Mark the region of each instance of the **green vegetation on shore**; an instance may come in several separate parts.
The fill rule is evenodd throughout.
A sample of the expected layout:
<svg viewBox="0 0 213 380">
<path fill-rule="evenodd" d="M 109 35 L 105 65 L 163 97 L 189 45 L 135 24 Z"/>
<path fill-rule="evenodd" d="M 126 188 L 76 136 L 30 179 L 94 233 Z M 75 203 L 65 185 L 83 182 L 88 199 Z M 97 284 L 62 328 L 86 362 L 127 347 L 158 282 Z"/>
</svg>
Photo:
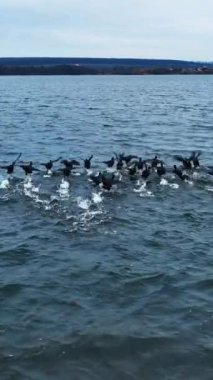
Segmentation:
<svg viewBox="0 0 213 380">
<path fill-rule="evenodd" d="M 0 58 L 0 75 L 160 75 L 183 74 L 213 74 L 213 63 L 173 60 L 138 59 L 93 58 L 38 58 Z"/>
</svg>

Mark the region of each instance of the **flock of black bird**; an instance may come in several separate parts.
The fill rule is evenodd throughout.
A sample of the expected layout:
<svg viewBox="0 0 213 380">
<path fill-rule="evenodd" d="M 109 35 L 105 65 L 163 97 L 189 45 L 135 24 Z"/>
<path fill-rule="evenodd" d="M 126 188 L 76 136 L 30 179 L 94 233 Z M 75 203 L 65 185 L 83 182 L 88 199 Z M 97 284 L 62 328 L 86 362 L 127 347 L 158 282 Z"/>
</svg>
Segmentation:
<svg viewBox="0 0 213 380">
<path fill-rule="evenodd" d="M 175 155 L 174 158 L 176 161 L 180 162 L 180 166 L 174 165 L 171 167 L 166 166 L 165 163 L 156 156 L 153 158 L 144 160 L 136 155 L 126 155 L 123 153 L 118 154 L 116 153 L 108 160 L 103 162 L 107 167 L 113 170 L 105 170 L 96 174 L 90 172 L 92 164 L 93 155 L 83 160 L 85 169 L 89 172 L 89 177 L 95 186 L 100 186 L 106 190 L 110 190 L 113 185 L 117 182 L 117 178 L 115 172 L 122 174 L 125 172 L 131 180 L 137 179 L 141 179 L 146 183 L 149 179 L 151 174 L 154 172 L 160 177 L 162 177 L 168 172 L 172 173 L 182 181 L 190 179 L 191 174 L 198 170 L 210 175 L 213 175 L 213 166 L 200 166 L 199 158 L 202 153 L 193 151 L 189 157 L 184 157 L 180 155 Z M 80 167 L 80 162 L 74 159 L 70 160 L 64 159 L 60 157 L 54 160 L 51 160 L 45 163 L 40 163 L 40 165 L 45 167 L 46 171 L 51 174 L 55 174 L 62 175 L 64 179 L 68 178 L 76 167 Z M 6 170 L 8 175 L 12 176 L 16 167 L 20 167 L 24 172 L 26 176 L 30 175 L 34 172 L 39 172 L 43 170 L 34 167 L 33 162 L 26 163 L 20 160 L 22 154 L 20 153 L 16 159 L 10 165 L 0 165 L 0 169 Z M 52 171 L 54 163 L 59 162 L 64 165 L 53 173 Z"/>
</svg>

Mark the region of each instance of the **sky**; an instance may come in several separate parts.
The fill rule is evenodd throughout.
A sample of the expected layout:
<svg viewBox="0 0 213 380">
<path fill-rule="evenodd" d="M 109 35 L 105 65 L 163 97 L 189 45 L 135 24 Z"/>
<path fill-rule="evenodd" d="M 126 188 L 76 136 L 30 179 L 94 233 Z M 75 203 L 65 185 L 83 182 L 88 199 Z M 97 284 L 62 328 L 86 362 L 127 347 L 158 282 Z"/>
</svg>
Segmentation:
<svg viewBox="0 0 213 380">
<path fill-rule="evenodd" d="M 68 0 L 0 0 L 0 57 L 90 57 L 180 59 L 200 61 L 213 61 L 213 0 Z"/>
</svg>

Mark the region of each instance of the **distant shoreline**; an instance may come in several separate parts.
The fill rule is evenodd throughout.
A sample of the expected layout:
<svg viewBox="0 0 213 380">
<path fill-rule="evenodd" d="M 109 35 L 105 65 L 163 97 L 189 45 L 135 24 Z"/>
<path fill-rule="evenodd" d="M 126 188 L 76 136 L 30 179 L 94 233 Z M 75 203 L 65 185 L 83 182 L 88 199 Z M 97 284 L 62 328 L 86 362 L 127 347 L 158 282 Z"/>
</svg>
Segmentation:
<svg viewBox="0 0 213 380">
<path fill-rule="evenodd" d="M 183 75 L 194 74 L 213 74 L 213 62 L 199 62 L 179 60 L 153 59 L 116 58 L 83 58 L 41 57 L 21 57 L 1 58 L 0 56 L 0 76 L 17 75 L 166 75 L 179 74 Z"/>
<path fill-rule="evenodd" d="M 213 74 L 213 67 L 183 67 L 177 68 L 159 67 L 143 68 L 145 67 L 132 66 L 130 67 L 126 66 L 104 67 L 90 67 L 78 65 L 70 65 L 38 66 L 6 66 L 0 65 L 0 76 L 15 76 L 19 75 L 23 76 L 32 75 L 94 75 L 202 75 Z"/>
</svg>

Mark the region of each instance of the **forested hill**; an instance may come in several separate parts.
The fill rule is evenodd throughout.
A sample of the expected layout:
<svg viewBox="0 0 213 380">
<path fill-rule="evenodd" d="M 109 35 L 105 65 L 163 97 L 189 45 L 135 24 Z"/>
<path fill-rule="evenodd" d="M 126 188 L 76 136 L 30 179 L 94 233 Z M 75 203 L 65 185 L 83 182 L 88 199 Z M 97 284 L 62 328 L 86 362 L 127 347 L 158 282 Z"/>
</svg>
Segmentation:
<svg viewBox="0 0 213 380">
<path fill-rule="evenodd" d="M 159 68 L 178 68 L 190 68 L 199 67 L 204 65 L 213 67 L 213 63 L 203 62 L 198 62 L 179 60 L 152 59 L 134 59 L 128 58 L 124 59 L 120 58 L 67 58 L 35 57 L 21 57 L 19 58 L 0 58 L 0 65 L 7 66 L 39 66 L 72 65 L 80 65 L 94 67 L 100 66 L 105 67 L 126 66 L 130 67 Z"/>
<path fill-rule="evenodd" d="M 198 62 L 179 60 L 151 59 L 132 59 L 128 58 L 124 59 L 120 58 L 73 58 L 29 57 L 11 58 L 0 58 L 0 75 L 61 75 L 84 74 L 165 74 L 171 74 L 175 73 L 179 74 L 198 73 L 200 74 L 213 73 L 213 62 Z"/>
</svg>

